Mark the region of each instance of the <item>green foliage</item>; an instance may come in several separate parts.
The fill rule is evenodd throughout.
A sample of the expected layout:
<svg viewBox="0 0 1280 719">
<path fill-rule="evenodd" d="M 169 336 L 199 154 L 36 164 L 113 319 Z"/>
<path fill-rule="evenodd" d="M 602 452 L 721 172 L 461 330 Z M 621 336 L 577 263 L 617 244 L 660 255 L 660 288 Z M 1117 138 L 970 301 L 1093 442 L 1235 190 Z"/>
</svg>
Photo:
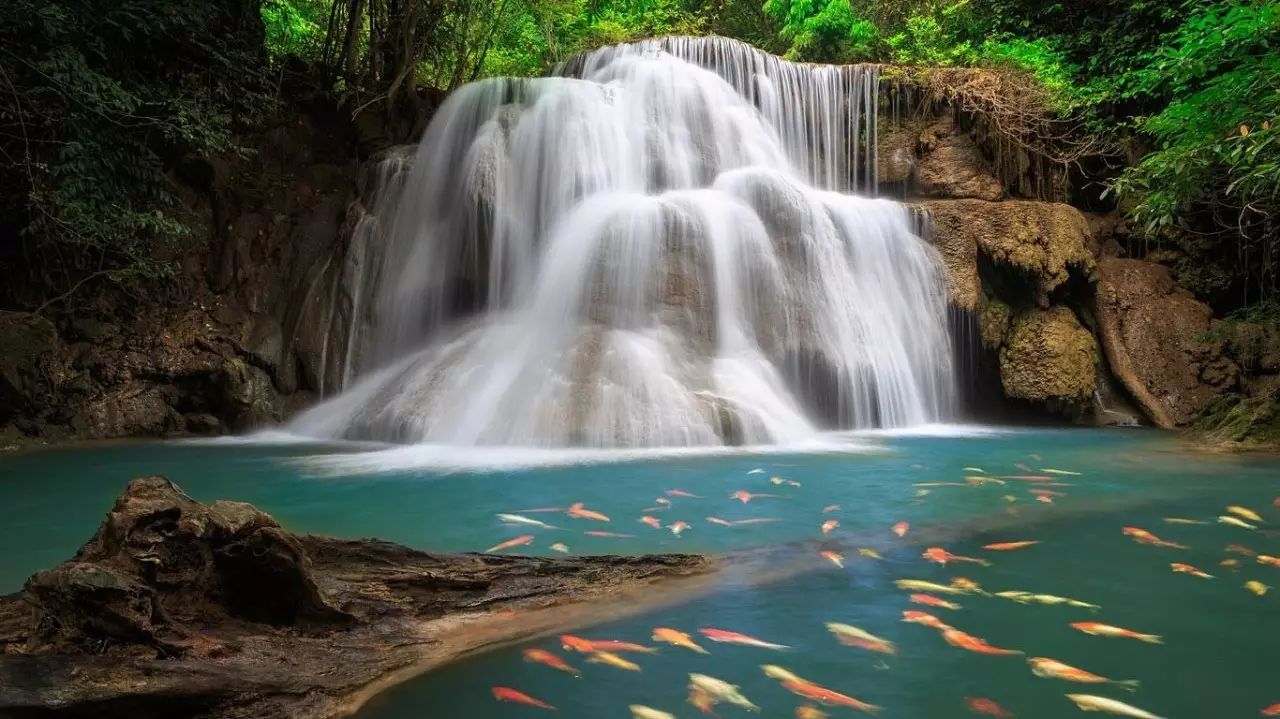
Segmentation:
<svg viewBox="0 0 1280 719">
<path fill-rule="evenodd" d="M 66 290 L 90 276 L 120 280 L 167 275 L 172 244 L 188 234 L 177 209 L 171 172 L 183 156 L 235 152 L 234 128 L 255 119 L 267 102 L 256 70 L 262 42 L 254 17 L 243 18 L 215 3 L 191 5 L 141 0 L 18 0 L 0 28 L 0 65 L 5 92 L 0 93 L 0 185 L 8 192 L 21 193 L 24 202 L 18 218 L 5 218 L 18 235 L 3 237 L 6 277 L 23 277 L 48 290 Z M 10 302 L 20 289 L 9 286 Z"/>
<path fill-rule="evenodd" d="M 272 57 L 294 56 L 309 60 L 316 60 L 321 53 L 330 6 L 328 0 L 264 0 L 261 7 L 261 15 L 265 29 L 265 47 Z"/>
<path fill-rule="evenodd" d="M 780 36 L 791 43 L 784 55 L 791 60 L 833 62 L 852 62 L 872 60 L 879 54 L 882 41 L 877 27 L 870 21 L 857 15 L 848 0 L 765 0 L 764 11 L 780 24 Z"/>
</svg>

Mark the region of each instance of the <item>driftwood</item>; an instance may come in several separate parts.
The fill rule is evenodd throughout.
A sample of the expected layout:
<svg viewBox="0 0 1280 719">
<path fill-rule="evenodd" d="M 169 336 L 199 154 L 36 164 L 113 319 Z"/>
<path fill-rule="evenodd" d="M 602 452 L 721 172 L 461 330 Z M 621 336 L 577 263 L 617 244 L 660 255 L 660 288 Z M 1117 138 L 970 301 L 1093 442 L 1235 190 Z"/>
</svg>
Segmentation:
<svg viewBox="0 0 1280 719">
<path fill-rule="evenodd" d="M 554 559 L 512 556 L 426 553 L 375 540 L 346 540 L 289 534 L 270 517 L 247 504 L 232 502 L 198 503 L 162 476 L 131 481 L 94 537 L 70 561 L 32 576 L 20 593 L 0 598 L 0 717 L 329 717 L 349 714 L 380 689 L 462 655 L 495 645 L 571 628 L 670 600 L 678 587 L 706 587 L 716 563 L 697 555 L 615 556 Z"/>
</svg>

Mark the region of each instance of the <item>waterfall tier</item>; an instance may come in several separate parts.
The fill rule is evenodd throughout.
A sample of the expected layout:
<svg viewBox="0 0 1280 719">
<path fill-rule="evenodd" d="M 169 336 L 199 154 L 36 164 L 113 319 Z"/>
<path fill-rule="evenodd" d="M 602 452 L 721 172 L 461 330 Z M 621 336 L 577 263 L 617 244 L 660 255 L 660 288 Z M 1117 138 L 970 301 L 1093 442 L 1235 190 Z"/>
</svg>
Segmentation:
<svg viewBox="0 0 1280 719">
<path fill-rule="evenodd" d="M 876 67 L 797 66 L 726 39 L 669 38 L 599 50 L 560 67 L 561 76 L 530 80 L 490 79 L 463 87 L 446 100 L 424 136 L 410 174 L 394 183 L 394 196 L 379 203 L 360 270 L 366 295 L 358 299 L 348 365 L 355 379 L 338 395 L 295 420 L 296 431 L 319 436 L 470 445 L 575 446 L 680 446 L 794 441 L 826 428 L 900 426 L 937 421 L 950 413 L 953 386 L 943 273 L 935 252 L 912 233 L 911 217 L 903 205 L 843 193 L 861 182 L 874 186 Z"/>
</svg>

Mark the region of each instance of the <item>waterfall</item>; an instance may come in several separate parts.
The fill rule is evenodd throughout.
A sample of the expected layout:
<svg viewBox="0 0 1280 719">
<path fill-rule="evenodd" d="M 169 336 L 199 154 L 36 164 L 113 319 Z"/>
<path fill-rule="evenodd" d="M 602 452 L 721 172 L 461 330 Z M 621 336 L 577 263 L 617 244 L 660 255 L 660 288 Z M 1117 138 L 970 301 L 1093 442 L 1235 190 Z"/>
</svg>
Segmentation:
<svg viewBox="0 0 1280 719">
<path fill-rule="evenodd" d="M 411 172 L 378 211 L 379 251 L 365 253 L 368 298 L 357 300 L 369 325 L 350 331 L 353 381 L 338 395 L 295 419 L 294 430 L 315 436 L 466 445 L 577 446 L 682 446 L 796 441 L 825 429 L 908 426 L 948 418 L 954 396 L 944 277 L 937 253 L 913 233 L 911 213 L 899 203 L 848 194 L 874 190 L 878 69 L 873 66 L 811 66 L 790 63 L 722 38 L 666 38 L 604 49 L 572 59 L 549 78 L 482 80 L 459 89 L 441 107 L 419 145 Z"/>
</svg>

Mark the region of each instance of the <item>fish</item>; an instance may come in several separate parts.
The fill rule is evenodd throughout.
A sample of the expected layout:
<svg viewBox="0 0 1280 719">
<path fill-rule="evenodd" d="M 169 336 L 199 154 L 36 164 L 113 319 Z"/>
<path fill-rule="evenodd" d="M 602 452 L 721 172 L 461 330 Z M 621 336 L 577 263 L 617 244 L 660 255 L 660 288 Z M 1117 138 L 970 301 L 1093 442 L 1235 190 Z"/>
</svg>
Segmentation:
<svg viewBox="0 0 1280 719">
<path fill-rule="evenodd" d="M 661 528 L 661 521 L 657 518 L 650 515 L 644 515 L 638 520 L 641 522 L 653 528 Z"/>
<path fill-rule="evenodd" d="M 534 539 L 534 535 L 521 535 L 521 536 L 502 542 L 485 550 L 485 553 L 492 553 L 519 546 L 525 545 L 531 543 Z"/>
<path fill-rule="evenodd" d="M 781 495 L 753 493 L 743 490 L 738 490 L 731 494 L 729 498 L 739 500 L 744 504 L 749 503 L 752 499 L 761 498 L 782 498 Z"/>
<path fill-rule="evenodd" d="M 800 487 L 801 483 L 797 481 L 775 476 L 768 480 L 773 484 L 779 486 L 784 485 L 795 487 Z"/>
<path fill-rule="evenodd" d="M 1171 568 L 1174 573 L 1184 573 L 1204 579 L 1211 579 L 1214 577 L 1198 569 L 1191 565 L 1182 563 L 1171 563 Z"/>
<path fill-rule="evenodd" d="M 527 648 L 521 651 L 525 660 L 529 662 L 541 664 L 557 670 L 571 674 L 575 676 L 580 676 L 581 672 L 568 664 L 558 656 L 548 651 L 535 648 Z"/>
<path fill-rule="evenodd" d="M 556 707 L 536 699 L 518 691 L 507 687 L 495 686 L 491 688 L 492 696 L 498 701 L 521 704 L 547 710 L 555 710 Z"/>
<path fill-rule="evenodd" d="M 1165 523 L 1179 525 L 1205 525 L 1210 524 L 1206 521 L 1177 517 L 1166 517 L 1162 519 Z"/>
<path fill-rule="evenodd" d="M 1225 509 L 1228 513 L 1236 515 L 1244 519 L 1257 523 L 1262 523 L 1264 520 L 1259 514 L 1252 510 L 1238 505 L 1228 505 Z"/>
<path fill-rule="evenodd" d="M 1082 694 L 1069 694 L 1064 695 L 1073 702 L 1083 711 L 1099 711 L 1116 715 L 1130 717 L 1134 719 L 1162 719 L 1161 717 L 1116 700 L 1098 696 Z"/>
<path fill-rule="evenodd" d="M 1082 683 L 1104 683 L 1113 684 L 1130 691 L 1135 691 L 1139 685 L 1138 680 L 1112 680 L 1066 664 L 1053 659 L 1041 657 L 1032 657 L 1027 660 L 1034 675 L 1043 678 L 1057 679 Z"/>
<path fill-rule="evenodd" d="M 689 634 L 671 628 L 663 627 L 654 628 L 651 638 L 654 641 L 658 641 L 669 644 L 673 646 L 682 647 L 701 654 L 708 654 L 709 652 L 692 640 Z"/>
<path fill-rule="evenodd" d="M 663 497 L 659 497 L 654 500 L 656 506 L 647 508 L 641 511 L 648 512 L 665 511 L 671 508 L 672 504 L 670 499 Z"/>
<path fill-rule="evenodd" d="M 1265 708 L 1259 713 L 1263 716 L 1280 716 L 1280 703 L 1276 703 Z"/>
<path fill-rule="evenodd" d="M 671 713 L 658 710 L 644 705 L 632 704 L 627 707 L 632 713 L 632 719 L 676 719 L 675 715 Z"/>
<path fill-rule="evenodd" d="M 909 530 L 909 523 L 902 521 L 893 525 L 892 530 L 898 537 L 904 537 Z"/>
<path fill-rule="evenodd" d="M 1184 545 L 1164 540 L 1145 530 L 1135 527 L 1124 527 L 1121 532 L 1126 536 L 1132 537 L 1138 543 L 1171 548 L 1184 549 L 1189 549 Z"/>
<path fill-rule="evenodd" d="M 975 713 L 994 717 L 997 719 L 1014 719 L 1014 715 L 1006 710 L 993 700 L 986 698 L 965 697 L 965 701 L 970 710 Z"/>
<path fill-rule="evenodd" d="M 736 705 L 753 712 L 759 712 L 760 708 L 748 700 L 739 690 L 738 686 L 704 674 L 689 673 L 690 683 L 689 687 L 691 691 L 695 691 L 705 695 L 716 703 L 724 702 Z"/>
<path fill-rule="evenodd" d="M 1053 504 L 1053 499 L 1051 496 L 1043 495 L 1037 495 L 1035 498 L 1036 501 L 1047 504 Z"/>
<path fill-rule="evenodd" d="M 591 654 L 587 660 L 588 663 L 609 665 L 624 670 L 637 672 L 641 671 L 641 667 L 637 664 L 608 651 L 597 650 Z"/>
<path fill-rule="evenodd" d="M 568 546 L 562 543 L 553 543 L 549 548 L 554 551 L 562 553 L 567 553 L 570 551 Z"/>
<path fill-rule="evenodd" d="M 909 595 L 909 601 L 922 605 L 953 610 L 957 610 L 962 607 L 959 605 L 928 594 L 918 593 Z"/>
<path fill-rule="evenodd" d="M 672 533 L 678 537 L 684 531 L 690 528 L 689 524 L 683 521 L 676 521 L 667 527 Z"/>
<path fill-rule="evenodd" d="M 1003 485 L 1007 485 L 1006 481 L 1000 478 L 974 475 L 965 476 L 965 481 L 970 485 L 975 487 L 990 484 Z"/>
<path fill-rule="evenodd" d="M 1230 544 L 1225 547 L 1225 551 L 1251 557 L 1256 556 L 1257 552 L 1247 547 L 1236 544 Z"/>
<path fill-rule="evenodd" d="M 1260 564 L 1267 564 L 1276 567 L 1280 567 L 1280 557 L 1276 557 L 1267 555 L 1258 555 L 1255 560 Z"/>
<path fill-rule="evenodd" d="M 896 646 L 891 642 L 875 636 L 855 626 L 834 622 L 828 622 L 824 625 L 836 638 L 841 644 L 884 654 L 896 654 Z"/>
<path fill-rule="evenodd" d="M 916 483 L 912 483 L 912 487 L 927 487 L 931 488 L 944 487 L 963 487 L 970 486 L 970 484 L 962 482 L 920 482 Z"/>
<path fill-rule="evenodd" d="M 654 500 L 655 504 L 667 507 L 669 508 L 671 505 L 671 500 L 664 497 L 659 497 Z"/>
<path fill-rule="evenodd" d="M 933 615 L 923 612 L 915 610 L 904 610 L 902 613 L 902 621 L 905 623 L 913 623 L 920 624 L 941 631 L 952 629 L 952 627 Z"/>
<path fill-rule="evenodd" d="M 615 640 L 591 640 L 573 635 L 566 634 L 559 637 L 563 649 L 588 654 L 599 651 L 622 652 L 656 653 L 657 649 L 634 643 Z"/>
<path fill-rule="evenodd" d="M 929 561 L 945 566 L 948 562 L 964 562 L 975 563 L 984 566 L 991 566 L 988 560 L 958 555 L 953 554 L 942 548 L 938 547 L 930 547 L 923 552 L 921 556 Z"/>
<path fill-rule="evenodd" d="M 955 577 L 950 581 L 950 586 L 964 592 L 969 592 L 981 594 L 986 594 L 977 583 L 964 577 Z"/>
<path fill-rule="evenodd" d="M 1255 530 L 1256 527 L 1234 516 L 1223 515 L 1217 518 L 1218 523 L 1220 523 L 1235 526 L 1250 530 Z"/>
<path fill-rule="evenodd" d="M 705 518 L 707 522 L 723 526 L 729 527 L 733 526 L 733 522 L 718 517 L 710 516 Z"/>
<path fill-rule="evenodd" d="M 495 516 L 502 522 L 508 524 L 514 524 L 538 527 L 545 529 L 556 529 L 558 528 L 541 521 L 515 514 L 500 513 Z"/>
<path fill-rule="evenodd" d="M 1049 468 L 1041 468 L 1039 471 L 1045 474 L 1064 476 L 1082 476 L 1082 472 L 1064 470 Z"/>
<path fill-rule="evenodd" d="M 768 677 L 780 681 L 797 681 L 802 682 L 807 681 L 798 676 L 786 669 L 777 665 L 761 665 L 764 674 Z"/>
<path fill-rule="evenodd" d="M 742 526 L 774 523 L 782 521 L 781 519 L 773 518 L 747 518 L 749 519 L 738 520 L 732 523 L 735 525 L 742 525 Z"/>
<path fill-rule="evenodd" d="M 1161 636 L 1153 634 L 1146 634 L 1115 626 L 1093 622 L 1076 622 L 1069 624 L 1069 626 L 1084 633 L 1095 636 L 1118 638 L 1130 638 L 1153 644 L 1162 644 Z"/>
<path fill-rule="evenodd" d="M 1039 540 L 1028 540 L 1026 541 L 1016 541 L 995 543 L 984 545 L 982 549 L 993 551 L 1011 551 L 1039 544 Z"/>
<path fill-rule="evenodd" d="M 828 719 L 830 715 L 809 704 L 802 704 L 795 709 L 795 715 L 796 719 Z"/>
<path fill-rule="evenodd" d="M 1234 569 L 1238 568 L 1240 565 L 1240 560 L 1232 558 L 1222 560 L 1223 561 L 1219 562 L 1219 566 Z"/>
<path fill-rule="evenodd" d="M 670 489 L 665 492 L 666 495 L 674 497 L 691 498 L 702 498 L 701 495 L 697 495 L 680 489 Z"/>
<path fill-rule="evenodd" d="M 1018 502 L 1018 498 L 1015 496 L 1006 494 L 1001 497 L 1007 502 L 1012 503 Z"/>
<path fill-rule="evenodd" d="M 1054 481 L 1053 477 L 1045 475 L 1025 474 L 1020 475 L 1002 475 L 998 478 L 1009 480 L 1015 480 L 1033 482 L 1047 482 Z"/>
<path fill-rule="evenodd" d="M 578 519 L 586 519 L 607 522 L 611 521 L 609 517 L 601 513 L 591 510 L 585 509 L 582 502 L 571 504 L 566 513 L 571 517 Z"/>
<path fill-rule="evenodd" d="M 805 698 L 827 706 L 840 706 L 874 714 L 882 708 L 826 688 L 812 682 L 789 680 L 782 682 L 782 686 L 793 693 Z"/>
<path fill-rule="evenodd" d="M 713 628 L 700 628 L 698 632 L 713 642 L 734 644 L 759 648 L 778 650 L 790 649 L 789 646 L 764 641 L 744 634 Z"/>
<path fill-rule="evenodd" d="M 687 700 L 690 704 L 704 713 L 710 714 L 714 714 L 714 707 L 717 702 L 717 700 L 709 694 L 691 687 Z"/>
<path fill-rule="evenodd" d="M 918 499 L 922 499 L 930 494 L 930 490 L 924 489 L 920 489 L 915 493 L 914 498 Z"/>
<path fill-rule="evenodd" d="M 1013 466 L 1018 469 L 1025 472 L 1032 472 L 1031 468 L 1026 465 L 1021 463 L 1018 463 Z"/>
<path fill-rule="evenodd" d="M 1024 604 L 1038 603 L 1048 605 L 1055 605 L 1064 604 L 1070 606 L 1089 609 L 1095 611 L 1100 610 L 1101 606 L 1081 601 L 1055 595 L 1045 594 L 1035 594 L 1024 591 L 1011 591 L 998 592 L 993 596 L 1009 599 Z"/>
<path fill-rule="evenodd" d="M 985 473 L 984 469 L 977 467 L 962 467 L 962 471 L 970 472 Z"/>
<path fill-rule="evenodd" d="M 834 520 L 828 520 L 823 523 L 820 528 L 823 534 L 829 534 L 833 530 L 839 526 L 839 521 L 832 519 Z"/>
<path fill-rule="evenodd" d="M 904 579 L 895 580 L 895 585 L 901 590 L 948 594 L 960 594 L 967 593 L 965 590 L 952 586 L 938 584 L 922 580 Z"/>
<path fill-rule="evenodd" d="M 1262 596 L 1266 594 L 1270 587 L 1256 580 L 1251 580 L 1245 583 L 1244 587 L 1258 596 Z"/>
<path fill-rule="evenodd" d="M 609 538 L 632 538 L 636 535 L 631 534 L 619 533 L 607 531 L 593 530 L 589 530 L 584 532 L 585 535 L 594 537 Z"/>
<path fill-rule="evenodd" d="M 753 468 L 747 472 L 748 475 L 761 474 L 765 473 L 765 470 L 762 468 Z"/>
<path fill-rule="evenodd" d="M 878 560 L 883 560 L 884 558 L 875 550 L 868 548 L 858 548 L 859 555 L 865 557 Z"/>
<path fill-rule="evenodd" d="M 844 556 L 837 552 L 829 550 L 821 551 L 819 555 L 830 561 L 839 568 L 844 569 Z"/>
<path fill-rule="evenodd" d="M 840 510 L 840 504 L 830 504 L 823 507 L 822 512 L 824 514 L 834 512 Z"/>
<path fill-rule="evenodd" d="M 539 508 L 529 508 L 516 510 L 516 512 L 525 514 L 534 513 L 558 513 L 565 512 L 568 508 L 558 507 L 543 507 Z"/>
<path fill-rule="evenodd" d="M 953 628 L 942 629 L 942 636 L 945 641 L 952 646 L 976 653 L 991 655 L 1020 655 L 1025 653 L 1018 650 L 1006 649 L 993 646 L 982 639 Z"/>
</svg>

